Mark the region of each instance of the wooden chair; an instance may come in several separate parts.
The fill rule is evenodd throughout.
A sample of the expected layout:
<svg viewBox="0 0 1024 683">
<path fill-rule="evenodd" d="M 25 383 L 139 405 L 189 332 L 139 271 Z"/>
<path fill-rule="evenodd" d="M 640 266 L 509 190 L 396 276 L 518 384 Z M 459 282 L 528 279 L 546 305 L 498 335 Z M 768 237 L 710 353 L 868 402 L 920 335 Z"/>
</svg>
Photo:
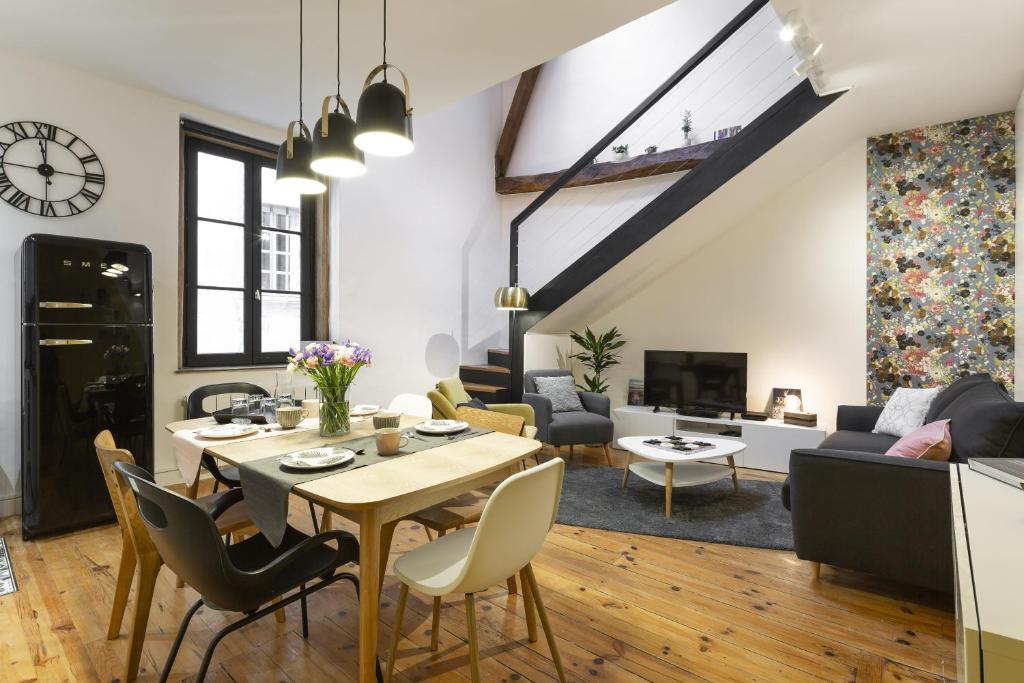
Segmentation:
<svg viewBox="0 0 1024 683">
<path fill-rule="evenodd" d="M 120 529 L 122 538 L 122 550 L 107 637 L 110 641 L 119 637 L 120 631 L 136 566 L 140 569 L 136 600 L 129 636 L 129 652 L 124 675 L 124 681 L 132 681 L 137 677 L 156 580 L 163 561 L 139 515 L 132 491 L 122 487 L 113 466 L 115 462 L 122 461 L 134 464 L 134 457 L 130 451 L 117 448 L 111 431 L 105 430 L 98 434 L 93 442 Z M 244 501 L 233 505 L 217 518 L 218 532 L 223 535 L 255 530 Z M 216 502 L 225 494 L 214 494 L 197 500 L 205 509 L 214 509 Z"/>
<path fill-rule="evenodd" d="M 406 553 L 395 562 L 394 571 L 402 584 L 397 606 L 385 681 L 390 682 L 393 676 L 402 621 L 410 587 L 434 598 L 432 649 L 436 649 L 436 637 L 439 627 L 440 596 L 453 593 L 464 593 L 470 656 L 471 681 L 480 682 L 474 594 L 483 591 L 511 574 L 521 573 L 529 642 L 537 642 L 536 616 L 539 615 L 559 681 L 566 681 L 554 635 L 547 617 L 531 564 L 532 559 L 541 547 L 556 518 L 564 472 L 564 461 L 556 457 L 542 465 L 509 477 L 495 488 L 477 527 L 460 530 Z"/>
</svg>

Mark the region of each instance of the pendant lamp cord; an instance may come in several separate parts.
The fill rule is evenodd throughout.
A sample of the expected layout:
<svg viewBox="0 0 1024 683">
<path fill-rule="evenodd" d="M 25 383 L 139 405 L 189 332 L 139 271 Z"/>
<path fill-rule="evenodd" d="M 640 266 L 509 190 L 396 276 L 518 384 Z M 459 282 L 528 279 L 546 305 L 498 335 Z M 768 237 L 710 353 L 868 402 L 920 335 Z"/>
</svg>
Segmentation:
<svg viewBox="0 0 1024 683">
<path fill-rule="evenodd" d="M 336 93 L 337 97 L 335 103 L 334 112 L 339 113 L 341 97 L 340 92 L 340 40 L 341 18 L 340 10 L 341 0 L 337 0 L 337 36 L 336 40 L 337 44 L 336 86 Z"/>
<path fill-rule="evenodd" d="M 303 25 L 303 0 L 299 0 L 300 9 L 299 14 L 299 95 L 299 113 L 298 120 L 302 122 L 303 100 Z"/>
<path fill-rule="evenodd" d="M 387 0 L 383 0 L 383 44 L 382 42 L 383 54 L 382 61 L 386 68 L 387 63 Z M 387 69 L 383 69 L 383 81 L 387 83 Z"/>
</svg>

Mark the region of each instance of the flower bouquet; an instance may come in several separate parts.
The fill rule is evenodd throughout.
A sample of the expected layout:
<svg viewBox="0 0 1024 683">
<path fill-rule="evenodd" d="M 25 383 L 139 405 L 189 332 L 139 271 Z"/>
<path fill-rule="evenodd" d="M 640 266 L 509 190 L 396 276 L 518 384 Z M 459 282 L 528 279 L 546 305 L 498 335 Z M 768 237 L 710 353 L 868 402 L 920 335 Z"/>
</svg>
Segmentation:
<svg viewBox="0 0 1024 683">
<path fill-rule="evenodd" d="M 372 365 L 372 354 L 368 348 L 347 340 L 341 344 L 314 341 L 299 351 L 292 350 L 288 360 L 288 372 L 301 372 L 310 377 L 317 387 L 320 397 L 319 423 L 321 435 L 326 437 L 346 434 L 350 429 L 349 408 L 347 392 L 361 367 Z"/>
</svg>

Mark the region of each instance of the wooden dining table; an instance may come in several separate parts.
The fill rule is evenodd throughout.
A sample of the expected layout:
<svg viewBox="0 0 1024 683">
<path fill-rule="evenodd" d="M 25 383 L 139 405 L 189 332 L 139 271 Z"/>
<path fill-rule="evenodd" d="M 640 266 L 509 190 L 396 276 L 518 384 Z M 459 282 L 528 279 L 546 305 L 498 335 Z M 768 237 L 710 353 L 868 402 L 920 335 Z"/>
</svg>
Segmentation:
<svg viewBox="0 0 1024 683">
<path fill-rule="evenodd" d="M 491 431 L 480 436 L 446 444 L 357 469 L 339 472 L 295 486 L 292 493 L 358 524 L 360 549 L 359 642 L 359 680 L 363 683 L 374 683 L 378 644 L 378 621 L 380 593 L 394 531 L 398 522 L 409 515 L 453 497 L 502 480 L 520 469 L 522 463 L 541 449 L 541 443 L 535 440 Z M 370 419 L 353 421 L 351 431 L 342 437 L 324 438 L 316 431 L 282 431 L 280 435 L 248 441 L 211 440 L 204 452 L 231 465 L 372 435 L 373 427 Z M 196 430 L 214 423 L 211 417 L 169 423 L 167 431 Z M 424 419 L 416 416 L 402 415 L 400 427 L 409 429 Z"/>
</svg>

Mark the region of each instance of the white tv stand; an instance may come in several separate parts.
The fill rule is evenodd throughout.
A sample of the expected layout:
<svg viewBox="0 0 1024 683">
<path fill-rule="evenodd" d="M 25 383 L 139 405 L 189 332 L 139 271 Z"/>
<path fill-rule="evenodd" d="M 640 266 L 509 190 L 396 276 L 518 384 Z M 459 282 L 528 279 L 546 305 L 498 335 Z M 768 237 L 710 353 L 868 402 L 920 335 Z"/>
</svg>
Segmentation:
<svg viewBox="0 0 1024 683">
<path fill-rule="evenodd" d="M 713 417 L 703 417 L 679 415 L 669 408 L 655 413 L 653 407 L 623 406 L 612 411 L 616 439 L 626 436 L 664 436 L 673 434 L 698 438 L 705 436 L 736 439 L 746 444 L 746 450 L 736 456 L 736 464 L 742 467 L 788 473 L 790 451 L 799 448 L 816 448 L 825 437 L 827 425 L 820 423 L 815 427 L 805 427 L 784 424 L 781 420 L 762 421 Z"/>
</svg>

